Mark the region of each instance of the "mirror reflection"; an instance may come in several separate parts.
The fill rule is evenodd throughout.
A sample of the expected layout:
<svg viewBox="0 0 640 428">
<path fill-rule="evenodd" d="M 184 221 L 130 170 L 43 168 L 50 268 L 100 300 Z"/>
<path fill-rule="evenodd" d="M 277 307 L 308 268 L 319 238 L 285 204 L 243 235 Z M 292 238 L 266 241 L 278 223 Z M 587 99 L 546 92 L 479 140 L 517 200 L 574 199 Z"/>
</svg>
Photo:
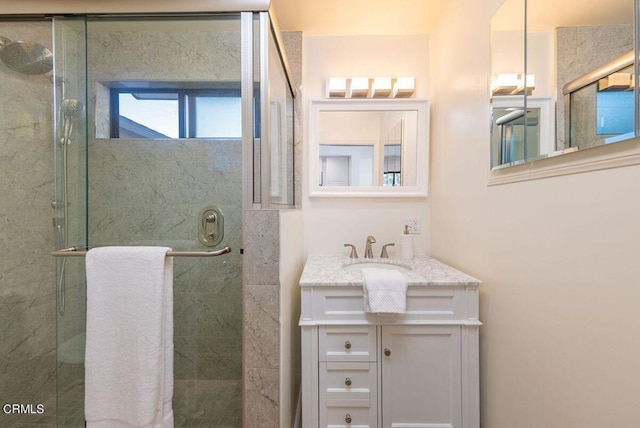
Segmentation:
<svg viewBox="0 0 640 428">
<path fill-rule="evenodd" d="M 318 186 L 373 186 L 394 187 L 406 185 L 416 186 L 415 156 L 406 156 L 407 153 L 415 153 L 417 138 L 417 111 L 393 110 L 366 110 L 364 111 L 323 111 L 318 114 L 319 164 L 317 182 Z"/>
<path fill-rule="evenodd" d="M 429 125 L 428 104 L 427 100 L 411 99 L 330 100 L 311 100 L 309 111 L 309 144 L 308 169 L 309 197 L 416 197 L 421 198 L 427 196 L 428 188 L 429 142 Z"/>
<path fill-rule="evenodd" d="M 512 165 L 538 158 L 604 145 L 635 137 L 636 114 L 635 109 L 633 35 L 634 0 L 592 0 L 587 8 L 582 1 L 506 0 L 493 17 L 491 24 L 492 50 L 492 111 L 491 166 Z M 527 33 L 524 32 L 525 6 L 527 19 Z"/>
</svg>

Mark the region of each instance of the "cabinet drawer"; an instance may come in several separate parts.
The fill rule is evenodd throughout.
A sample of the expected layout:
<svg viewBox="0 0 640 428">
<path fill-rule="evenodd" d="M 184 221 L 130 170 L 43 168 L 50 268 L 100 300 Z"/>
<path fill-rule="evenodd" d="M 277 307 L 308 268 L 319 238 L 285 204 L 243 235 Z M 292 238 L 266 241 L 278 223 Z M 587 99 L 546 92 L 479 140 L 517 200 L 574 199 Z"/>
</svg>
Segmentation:
<svg viewBox="0 0 640 428">
<path fill-rule="evenodd" d="M 377 399 L 376 393 L 377 385 L 376 381 L 377 375 L 377 367 L 375 363 L 354 363 L 327 362 L 320 363 L 319 372 L 319 380 L 320 402 L 321 407 L 370 407 Z"/>
<path fill-rule="evenodd" d="M 319 329 L 319 361 L 336 361 L 363 362 L 376 361 L 376 326 L 321 326 Z"/>
<path fill-rule="evenodd" d="M 323 428 L 377 428 L 377 364 L 364 362 L 345 363 L 341 362 L 324 362 L 319 364 L 319 426 Z"/>
<path fill-rule="evenodd" d="M 320 428 L 377 428 L 377 416 L 375 410 L 359 408 L 342 407 L 344 408 L 334 408 L 326 409 L 326 413 L 321 413 L 320 418 Z"/>
<path fill-rule="evenodd" d="M 431 286 L 409 286 L 407 292 L 406 313 L 398 317 L 383 317 L 376 314 L 364 313 L 363 302 L 363 290 L 361 286 L 354 286 L 305 288 L 302 291 L 301 323 L 343 322 L 376 324 L 405 323 L 409 321 L 415 321 L 423 323 L 442 320 L 463 322 L 468 320 L 477 321 L 478 304 L 477 297 L 477 288 L 467 290 L 461 287 Z"/>
</svg>

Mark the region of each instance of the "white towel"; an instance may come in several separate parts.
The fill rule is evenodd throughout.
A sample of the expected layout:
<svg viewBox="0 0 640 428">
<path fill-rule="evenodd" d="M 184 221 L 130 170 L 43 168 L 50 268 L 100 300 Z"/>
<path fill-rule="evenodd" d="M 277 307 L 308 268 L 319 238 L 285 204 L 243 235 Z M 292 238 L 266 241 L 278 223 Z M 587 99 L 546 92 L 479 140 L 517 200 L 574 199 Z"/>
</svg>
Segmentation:
<svg viewBox="0 0 640 428">
<path fill-rule="evenodd" d="M 173 428 L 172 396 L 173 388 L 173 261 L 165 253 L 171 249 L 160 247 L 103 247 L 89 250 L 86 257 L 87 291 L 86 351 L 85 356 L 85 417 L 88 428 Z"/>
<path fill-rule="evenodd" d="M 364 312 L 384 314 L 404 314 L 406 311 L 406 302 L 407 282 L 405 276 L 400 272 L 388 269 L 370 268 L 363 268 L 362 272 L 364 283 Z"/>
</svg>

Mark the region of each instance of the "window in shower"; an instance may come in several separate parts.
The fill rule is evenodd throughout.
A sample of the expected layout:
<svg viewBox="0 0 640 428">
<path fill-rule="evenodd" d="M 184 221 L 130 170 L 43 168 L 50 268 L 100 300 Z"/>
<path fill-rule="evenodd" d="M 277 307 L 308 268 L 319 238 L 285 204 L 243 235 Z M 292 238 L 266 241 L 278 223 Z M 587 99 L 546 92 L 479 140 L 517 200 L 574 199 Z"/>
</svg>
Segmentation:
<svg viewBox="0 0 640 428">
<path fill-rule="evenodd" d="M 110 92 L 110 138 L 137 138 L 156 139 L 189 138 L 228 139 L 240 139 L 242 135 L 240 90 L 238 85 L 230 84 L 235 87 L 180 88 L 176 87 L 152 88 L 111 87 Z M 148 85 L 152 82 L 136 82 L 138 87 L 142 83 Z"/>
<path fill-rule="evenodd" d="M 596 91 L 596 135 L 612 135 L 629 134 L 634 132 L 634 92 L 632 91 Z M 604 143 L 608 143 L 607 138 Z"/>
</svg>

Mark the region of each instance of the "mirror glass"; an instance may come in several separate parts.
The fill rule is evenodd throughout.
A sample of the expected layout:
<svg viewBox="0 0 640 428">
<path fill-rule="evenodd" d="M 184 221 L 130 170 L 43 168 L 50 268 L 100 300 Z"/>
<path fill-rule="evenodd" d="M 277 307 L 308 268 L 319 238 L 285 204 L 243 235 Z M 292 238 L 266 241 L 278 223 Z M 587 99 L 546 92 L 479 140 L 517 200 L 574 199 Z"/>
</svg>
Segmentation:
<svg viewBox="0 0 640 428">
<path fill-rule="evenodd" d="M 316 196 L 329 195 L 333 196 L 362 194 L 366 196 L 383 195 L 405 195 L 412 193 L 426 195 L 427 127 L 427 110 L 426 101 L 406 100 L 323 100 L 312 102 L 310 122 L 310 171 L 311 195 Z M 425 166 L 418 167 L 418 158 L 425 159 Z"/>
<path fill-rule="evenodd" d="M 587 6 L 584 1 L 570 0 L 557 1 L 543 0 L 506 0 L 493 17 L 491 24 L 492 50 L 492 109 L 491 166 L 494 168 L 603 145 L 635 137 L 636 124 L 633 53 L 634 45 L 634 0 L 591 0 Z M 525 7 L 527 20 L 525 32 Z"/>
<path fill-rule="evenodd" d="M 403 150 L 411 150 L 415 146 L 417 135 L 417 111 L 324 111 L 319 114 L 319 141 L 320 145 L 319 160 L 320 164 L 318 182 L 318 186 L 388 186 L 415 185 L 415 157 L 411 159 L 403 158 Z M 406 123 L 410 124 L 407 132 L 403 132 Z"/>
</svg>

